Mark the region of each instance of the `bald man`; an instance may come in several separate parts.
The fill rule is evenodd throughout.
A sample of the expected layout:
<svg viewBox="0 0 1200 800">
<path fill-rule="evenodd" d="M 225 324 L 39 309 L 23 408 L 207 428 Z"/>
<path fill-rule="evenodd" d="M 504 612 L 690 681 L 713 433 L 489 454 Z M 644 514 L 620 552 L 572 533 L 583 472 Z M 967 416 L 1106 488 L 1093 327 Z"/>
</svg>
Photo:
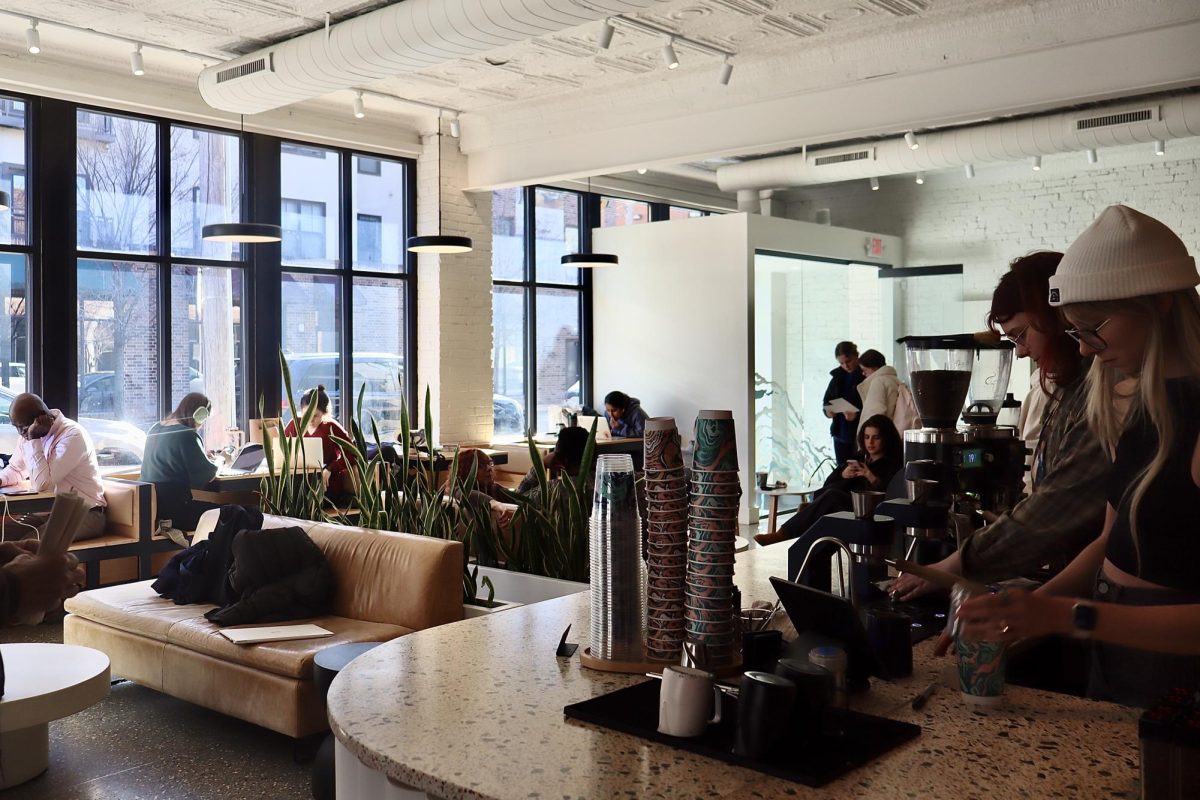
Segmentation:
<svg viewBox="0 0 1200 800">
<path fill-rule="evenodd" d="M 28 485 L 35 492 L 78 493 L 91 507 L 74 536 L 76 541 L 98 537 L 104 532 L 106 507 L 95 448 L 90 436 L 78 423 L 65 417 L 58 409 L 49 409 L 38 395 L 26 393 L 15 397 L 10 409 L 11 421 L 21 438 L 7 466 L 0 471 L 0 486 Z M 39 537 L 49 514 L 30 514 L 19 520 L 37 530 Z"/>
</svg>

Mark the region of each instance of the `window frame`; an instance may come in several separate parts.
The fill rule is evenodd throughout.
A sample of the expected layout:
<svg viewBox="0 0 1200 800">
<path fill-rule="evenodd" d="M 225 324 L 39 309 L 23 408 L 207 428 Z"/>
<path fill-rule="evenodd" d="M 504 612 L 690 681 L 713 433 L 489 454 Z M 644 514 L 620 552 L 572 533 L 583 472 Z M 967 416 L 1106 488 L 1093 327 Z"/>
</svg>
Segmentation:
<svg viewBox="0 0 1200 800">
<path fill-rule="evenodd" d="M 580 404 L 592 406 L 592 277 L 590 269 L 579 269 L 579 283 L 572 284 L 538 281 L 536 274 L 536 194 L 538 190 L 572 194 L 578 197 L 580 204 L 580 220 L 576 253 L 591 252 L 592 229 L 599 221 L 599 195 L 542 184 L 519 187 L 522 193 L 524 234 L 522 243 L 523 265 L 521 280 L 492 278 L 492 285 L 518 288 L 523 292 L 525 321 L 524 341 L 525 407 L 526 432 L 537 434 L 537 296 L 540 289 L 574 291 L 578 293 L 580 340 Z"/>
</svg>

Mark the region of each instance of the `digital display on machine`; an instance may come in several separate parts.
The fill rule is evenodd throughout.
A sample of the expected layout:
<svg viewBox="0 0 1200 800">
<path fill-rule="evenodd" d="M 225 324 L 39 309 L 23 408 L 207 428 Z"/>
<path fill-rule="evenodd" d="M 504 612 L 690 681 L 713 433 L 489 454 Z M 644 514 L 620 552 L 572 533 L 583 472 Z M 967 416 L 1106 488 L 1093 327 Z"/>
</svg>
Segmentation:
<svg viewBox="0 0 1200 800">
<path fill-rule="evenodd" d="M 984 466 L 984 453 L 983 449 L 977 448 L 965 449 L 961 451 L 961 467 L 965 469 L 978 468 Z"/>
</svg>

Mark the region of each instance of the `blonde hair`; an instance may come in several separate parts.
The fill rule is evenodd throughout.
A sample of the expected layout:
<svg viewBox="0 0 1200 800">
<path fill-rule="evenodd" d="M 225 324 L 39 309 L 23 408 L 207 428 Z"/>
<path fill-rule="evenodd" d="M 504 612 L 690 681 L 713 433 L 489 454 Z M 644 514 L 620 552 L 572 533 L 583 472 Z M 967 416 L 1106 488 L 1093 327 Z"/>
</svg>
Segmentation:
<svg viewBox="0 0 1200 800">
<path fill-rule="evenodd" d="M 1135 477 L 1121 499 L 1130 498 L 1130 529 L 1140 569 L 1140 552 L 1137 519 L 1141 504 L 1150 485 L 1161 473 L 1173 449 L 1178 421 L 1172 411 L 1166 389 L 1168 354 L 1178 359 L 1185 375 L 1200 377 L 1200 296 L 1193 288 L 1169 293 L 1116 300 L 1071 304 L 1064 309 L 1068 314 L 1077 310 L 1091 317 L 1108 317 L 1118 313 L 1135 318 L 1146 326 L 1147 338 L 1141 367 L 1127 414 L 1122 414 L 1114 402 L 1119 394 L 1118 385 L 1129 378 L 1095 358 L 1088 376 L 1087 414 L 1091 430 L 1097 436 L 1110 459 L 1115 458 L 1116 448 L 1127 419 L 1145 415 L 1155 428 L 1159 445 L 1154 457 Z M 1163 310 L 1164 299 L 1170 306 Z"/>
</svg>

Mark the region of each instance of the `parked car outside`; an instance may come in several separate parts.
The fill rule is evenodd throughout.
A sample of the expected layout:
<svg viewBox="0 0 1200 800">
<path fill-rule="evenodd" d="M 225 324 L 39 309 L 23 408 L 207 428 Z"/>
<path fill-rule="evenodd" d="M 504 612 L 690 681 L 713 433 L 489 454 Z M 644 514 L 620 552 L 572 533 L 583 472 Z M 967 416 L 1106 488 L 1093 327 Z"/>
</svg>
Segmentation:
<svg viewBox="0 0 1200 800">
<path fill-rule="evenodd" d="M 519 435 L 525 433 L 525 425 L 524 412 L 521 404 L 514 399 L 498 394 L 493 394 L 494 435 Z"/>
<path fill-rule="evenodd" d="M 82 417 L 77 420 L 88 432 L 96 448 L 100 467 L 135 466 L 141 464 L 145 446 L 145 433 L 130 424 L 119 421 Z M 12 402 L 19 393 L 0 385 L 0 452 L 7 456 L 15 452 L 20 436 L 11 422 L 10 411 Z"/>
</svg>

